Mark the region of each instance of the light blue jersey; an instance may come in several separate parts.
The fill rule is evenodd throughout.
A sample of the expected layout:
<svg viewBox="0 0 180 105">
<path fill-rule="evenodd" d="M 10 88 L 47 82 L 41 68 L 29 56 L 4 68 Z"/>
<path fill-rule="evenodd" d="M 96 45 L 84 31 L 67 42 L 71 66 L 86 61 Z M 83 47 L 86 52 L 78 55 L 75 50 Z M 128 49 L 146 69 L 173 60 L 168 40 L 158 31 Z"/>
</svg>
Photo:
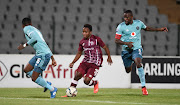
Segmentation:
<svg viewBox="0 0 180 105">
<path fill-rule="evenodd" d="M 140 34 L 141 29 L 145 29 L 146 27 L 146 26 L 142 21 L 138 20 L 133 20 L 133 23 L 128 25 L 125 24 L 125 22 L 123 22 L 120 24 L 118 26 L 116 30 L 116 35 L 118 35 L 122 37 L 119 39 L 125 42 L 133 42 L 133 46 L 132 49 L 134 50 L 142 48 L 141 41 L 141 32 Z M 122 51 L 125 51 L 129 49 L 127 45 L 123 45 L 122 47 Z"/>
<path fill-rule="evenodd" d="M 27 44 L 32 46 L 36 52 L 36 56 L 43 55 L 50 53 L 51 56 L 52 54 L 52 53 L 45 41 L 40 31 L 34 27 L 30 25 L 29 26 L 25 26 L 23 30 L 25 34 L 25 36 L 28 42 L 27 43 Z"/>
</svg>

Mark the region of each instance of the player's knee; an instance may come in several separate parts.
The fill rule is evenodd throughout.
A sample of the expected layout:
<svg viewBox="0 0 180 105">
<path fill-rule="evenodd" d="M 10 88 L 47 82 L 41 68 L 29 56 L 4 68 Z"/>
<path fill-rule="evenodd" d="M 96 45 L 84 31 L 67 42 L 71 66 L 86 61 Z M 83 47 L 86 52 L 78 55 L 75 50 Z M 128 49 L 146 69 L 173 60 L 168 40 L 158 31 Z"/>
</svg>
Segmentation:
<svg viewBox="0 0 180 105">
<path fill-rule="evenodd" d="M 125 68 L 126 72 L 126 73 L 130 73 L 132 68 L 130 66 L 129 68 Z"/>
<path fill-rule="evenodd" d="M 33 78 L 32 77 L 32 81 L 35 82 L 37 80 Z"/>
<path fill-rule="evenodd" d="M 141 63 L 137 63 L 139 64 L 136 64 L 137 68 L 138 68 L 142 67 Z"/>
<path fill-rule="evenodd" d="M 77 81 L 82 78 L 82 74 L 79 72 L 78 71 L 75 75 L 74 80 L 78 80 Z"/>
<path fill-rule="evenodd" d="M 88 80 L 84 80 L 84 83 L 87 85 L 89 85 L 90 81 Z"/>
<path fill-rule="evenodd" d="M 130 70 L 126 70 L 126 73 L 130 73 L 132 71 Z"/>
<path fill-rule="evenodd" d="M 31 78 L 33 82 L 35 82 L 37 78 L 36 77 L 32 75 L 32 77 Z"/>
<path fill-rule="evenodd" d="M 73 79 L 78 81 L 80 78 L 81 80 L 81 76 L 78 76 L 78 75 L 74 77 L 75 78 Z"/>
<path fill-rule="evenodd" d="M 26 68 L 22 70 L 25 72 L 26 74 L 28 71 Z"/>
</svg>

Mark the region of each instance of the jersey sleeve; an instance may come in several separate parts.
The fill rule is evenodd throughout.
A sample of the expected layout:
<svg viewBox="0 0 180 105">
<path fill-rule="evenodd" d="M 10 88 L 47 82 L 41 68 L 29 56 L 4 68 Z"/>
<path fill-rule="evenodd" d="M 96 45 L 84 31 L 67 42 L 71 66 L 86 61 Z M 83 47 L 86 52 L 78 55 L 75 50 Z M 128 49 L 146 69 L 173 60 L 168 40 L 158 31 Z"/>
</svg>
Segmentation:
<svg viewBox="0 0 180 105">
<path fill-rule="evenodd" d="M 78 51 L 83 51 L 82 43 L 80 41 Z"/>
<path fill-rule="evenodd" d="M 29 45 L 37 41 L 37 39 L 34 31 L 28 30 L 25 34 L 31 39 L 26 43 Z"/>
<path fill-rule="evenodd" d="M 100 37 L 96 37 L 98 43 L 102 48 L 106 45 L 105 44 Z"/>
<path fill-rule="evenodd" d="M 122 35 L 122 30 L 121 25 L 119 25 L 116 30 L 116 34 L 115 39 L 120 39 Z"/>
<path fill-rule="evenodd" d="M 145 29 L 147 26 L 141 21 L 140 20 L 141 24 L 141 29 Z"/>
</svg>

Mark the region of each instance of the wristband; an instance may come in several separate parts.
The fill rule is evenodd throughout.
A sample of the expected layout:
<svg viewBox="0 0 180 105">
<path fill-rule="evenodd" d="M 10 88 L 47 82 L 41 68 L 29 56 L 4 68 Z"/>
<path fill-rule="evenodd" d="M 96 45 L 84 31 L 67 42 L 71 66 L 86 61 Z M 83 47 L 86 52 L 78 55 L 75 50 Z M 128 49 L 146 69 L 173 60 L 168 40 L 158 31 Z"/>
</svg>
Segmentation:
<svg viewBox="0 0 180 105">
<path fill-rule="evenodd" d="M 24 49 L 27 45 L 26 42 L 25 44 L 23 44 Z"/>
</svg>

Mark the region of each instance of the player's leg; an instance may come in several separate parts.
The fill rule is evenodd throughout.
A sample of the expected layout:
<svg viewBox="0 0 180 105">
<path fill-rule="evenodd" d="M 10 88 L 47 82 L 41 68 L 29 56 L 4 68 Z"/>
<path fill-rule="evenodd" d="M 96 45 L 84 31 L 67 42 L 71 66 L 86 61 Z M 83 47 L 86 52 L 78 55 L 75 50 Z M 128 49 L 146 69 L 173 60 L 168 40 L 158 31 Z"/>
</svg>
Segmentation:
<svg viewBox="0 0 180 105">
<path fill-rule="evenodd" d="M 89 86 L 94 86 L 94 93 L 97 93 L 99 89 L 99 82 L 97 80 L 93 80 L 91 77 L 87 77 L 87 75 L 84 79 L 84 83 Z"/>
<path fill-rule="evenodd" d="M 32 75 L 34 67 L 36 60 L 36 56 L 34 56 L 29 62 L 24 69 L 24 73 L 25 72 L 27 76 L 32 77 Z"/>
<path fill-rule="evenodd" d="M 42 69 L 39 67 L 35 67 L 32 75 L 32 81 L 33 81 L 37 84 L 43 87 L 45 87 L 50 90 L 51 96 L 51 98 L 55 98 L 57 90 L 58 89 L 54 87 L 47 83 L 45 79 L 44 79 L 40 76 L 38 76 L 42 73 Z M 53 94 L 54 92 L 54 96 Z"/>
<path fill-rule="evenodd" d="M 84 71 L 87 69 L 85 63 L 80 63 L 79 67 L 76 69 L 74 78 L 73 79 L 70 85 L 70 88 L 72 86 L 76 88 L 77 85 L 79 80 L 83 77 L 86 72 Z M 66 95 L 64 96 L 60 96 L 63 97 L 69 97 Z"/>
<path fill-rule="evenodd" d="M 145 85 L 145 74 L 143 68 L 141 64 L 142 61 L 141 58 L 135 58 L 135 63 L 137 67 L 138 71 L 139 79 L 140 77 L 141 86 L 144 87 Z"/>
<path fill-rule="evenodd" d="M 32 76 L 34 69 L 33 71 L 34 67 L 35 63 L 36 63 L 37 57 L 35 55 L 29 62 L 24 69 L 24 71 L 27 75 L 28 76 L 32 78 Z M 35 78 L 34 76 L 32 80 L 35 80 Z M 41 78 L 41 76 L 39 75 L 37 76 Z"/>
<path fill-rule="evenodd" d="M 127 68 L 127 63 L 125 67 L 126 73 L 130 73 L 132 70 L 132 63 L 130 67 L 128 66 Z M 124 65 L 125 65 L 125 64 L 124 63 Z"/>
<path fill-rule="evenodd" d="M 75 75 L 70 85 L 70 88 L 72 86 L 76 88 L 77 85 L 79 80 L 83 77 L 86 72 L 85 72 L 87 68 L 86 67 L 85 63 L 80 63 L 79 67 L 75 70 Z M 66 95 L 64 96 L 60 96 L 63 97 L 69 97 Z"/>
<path fill-rule="evenodd" d="M 37 56 L 37 60 L 35 64 L 33 73 L 32 78 L 33 81 L 39 85 L 43 87 L 45 87 L 50 90 L 51 98 L 55 98 L 57 92 L 57 88 L 54 87 L 49 84 L 44 80 L 46 79 L 44 79 L 40 76 L 39 76 L 45 69 L 49 62 L 51 56 L 49 55 L 51 54 L 47 54 L 44 56 Z"/>
<path fill-rule="evenodd" d="M 90 67 L 87 72 L 86 77 L 85 75 L 84 82 L 85 84 L 90 86 L 94 86 L 94 93 L 97 93 L 99 89 L 99 85 L 98 87 L 99 83 L 97 80 L 92 80 L 93 77 L 96 77 L 97 73 L 98 75 L 99 67 L 94 64 L 91 64 L 89 65 Z"/>
<path fill-rule="evenodd" d="M 76 87 L 78 83 L 79 80 L 83 77 L 86 72 L 85 71 L 87 68 L 85 64 L 86 63 L 80 63 L 79 67 L 78 68 L 75 72 L 75 76 L 73 80 L 72 81 L 70 86 L 72 86 Z"/>
<path fill-rule="evenodd" d="M 72 81 L 70 86 L 76 87 L 78 83 L 78 82 L 83 76 L 81 72 L 77 71 L 76 71 L 74 79 Z"/>
<path fill-rule="evenodd" d="M 130 52 L 126 51 L 122 51 L 122 54 L 121 54 L 123 62 L 125 67 L 126 73 L 130 73 L 132 70 L 132 63 L 133 65 L 132 54 Z"/>
<path fill-rule="evenodd" d="M 34 67 L 35 63 L 36 63 L 37 57 L 35 55 L 29 62 L 24 69 L 24 73 L 25 72 L 27 76 L 32 77 L 33 72 L 34 70 L 33 71 Z M 41 77 L 40 74 L 39 77 Z"/>
<path fill-rule="evenodd" d="M 148 93 L 145 86 L 146 81 L 145 80 L 145 75 L 144 70 L 142 66 L 142 49 L 138 49 L 134 51 L 133 54 L 133 58 L 135 62 L 136 66 L 138 70 L 138 74 L 140 79 L 141 84 L 143 93 L 143 95 L 148 95 Z"/>
<path fill-rule="evenodd" d="M 33 81 L 39 85 L 43 87 L 46 87 L 47 88 L 51 91 L 55 90 L 54 89 L 54 87 L 53 87 L 46 82 L 45 79 L 44 80 L 41 76 L 40 78 L 39 76 L 42 72 L 41 68 L 38 67 L 34 69 L 32 76 L 32 81 Z"/>
</svg>

